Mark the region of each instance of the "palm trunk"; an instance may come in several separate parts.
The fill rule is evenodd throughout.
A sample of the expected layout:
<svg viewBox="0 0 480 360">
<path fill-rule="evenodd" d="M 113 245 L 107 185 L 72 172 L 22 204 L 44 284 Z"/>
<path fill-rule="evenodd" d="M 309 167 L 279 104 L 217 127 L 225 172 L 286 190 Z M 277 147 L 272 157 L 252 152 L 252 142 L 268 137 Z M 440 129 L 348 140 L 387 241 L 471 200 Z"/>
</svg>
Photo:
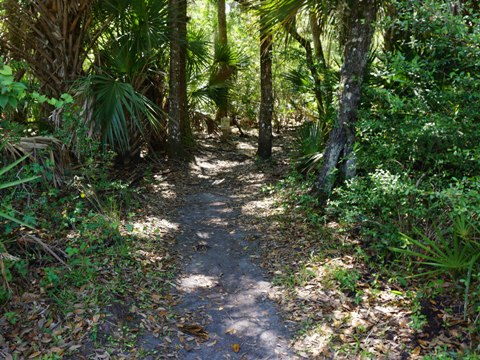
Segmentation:
<svg viewBox="0 0 480 360">
<path fill-rule="evenodd" d="M 265 33 L 263 29 L 261 29 L 260 40 L 260 58 L 261 92 L 261 98 L 259 126 L 258 151 L 257 154 L 261 159 L 266 160 L 270 158 L 272 153 L 272 125 L 273 103 L 272 65 L 272 36 Z"/>
<path fill-rule="evenodd" d="M 345 179 L 354 177 L 356 169 L 356 160 L 353 150 L 355 138 L 355 125 L 361 98 L 361 88 L 367 64 L 369 50 L 373 35 L 373 25 L 376 15 L 376 0 L 357 0 L 350 3 L 351 21 L 344 49 L 344 62 L 341 70 L 339 104 L 338 114 L 335 127 L 329 137 L 324 153 L 324 163 L 317 179 L 315 189 L 323 202 L 330 196 L 335 180 L 335 176 L 340 160 L 344 160 L 340 170 Z"/>
<path fill-rule="evenodd" d="M 168 131 L 169 153 L 171 157 L 176 158 L 182 157 L 185 152 L 183 144 L 183 140 L 191 135 L 191 130 L 189 124 L 187 106 L 186 75 L 186 41 L 187 30 L 186 26 L 187 18 L 187 4 L 186 0 L 169 0 L 169 13 L 171 35 L 170 44 L 170 68 L 169 91 L 169 118 Z"/>
</svg>

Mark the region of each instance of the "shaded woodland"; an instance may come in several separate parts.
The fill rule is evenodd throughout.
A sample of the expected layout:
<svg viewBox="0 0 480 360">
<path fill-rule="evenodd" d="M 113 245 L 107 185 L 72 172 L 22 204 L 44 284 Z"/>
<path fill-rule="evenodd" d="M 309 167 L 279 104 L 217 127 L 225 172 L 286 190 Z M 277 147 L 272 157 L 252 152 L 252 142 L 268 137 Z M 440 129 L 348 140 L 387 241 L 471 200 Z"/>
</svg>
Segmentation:
<svg viewBox="0 0 480 360">
<path fill-rule="evenodd" d="M 158 358 L 190 348 L 188 336 L 199 346 L 209 340 L 204 324 L 192 328 L 174 309 L 180 302 L 172 292 L 185 260 L 177 246 L 184 224 L 174 216 L 190 193 L 218 186 L 240 210 L 238 226 L 250 230 L 245 240 L 258 242 L 258 254 L 247 253 L 268 273 L 276 290 L 272 296 L 284 317 L 294 324 L 292 347 L 299 358 L 375 358 L 477 359 L 480 353 L 480 9 L 479 0 L 259 0 L 198 0 L 0 0 L 0 358 Z M 164 344 L 152 354 L 139 342 L 147 332 Z M 126 328 L 110 335 L 108 311 L 121 319 Z M 196 252 L 209 251 L 208 243 L 195 244 Z M 240 359 L 240 342 L 228 351 Z"/>
</svg>

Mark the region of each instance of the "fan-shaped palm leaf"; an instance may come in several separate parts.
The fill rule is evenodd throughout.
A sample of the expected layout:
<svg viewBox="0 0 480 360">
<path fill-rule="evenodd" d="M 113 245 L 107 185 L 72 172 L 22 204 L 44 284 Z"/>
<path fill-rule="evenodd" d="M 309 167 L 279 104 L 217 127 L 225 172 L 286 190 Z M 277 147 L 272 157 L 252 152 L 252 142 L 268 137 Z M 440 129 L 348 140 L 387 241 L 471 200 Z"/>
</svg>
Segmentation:
<svg viewBox="0 0 480 360">
<path fill-rule="evenodd" d="M 109 145 L 123 153 L 128 152 L 130 145 L 130 133 L 133 129 L 143 135 L 145 121 L 155 128 L 158 127 L 158 110 L 155 104 L 154 104 L 143 95 L 136 91 L 131 84 L 108 75 L 92 75 L 82 80 L 79 84 L 79 91 L 86 99 L 92 111 L 90 120 L 93 126 L 101 133 L 104 143 Z"/>
<path fill-rule="evenodd" d="M 308 122 L 302 125 L 297 132 L 295 142 L 296 140 L 297 147 L 296 145 L 297 152 L 296 156 L 298 169 L 302 172 L 308 172 L 316 170 L 321 164 L 323 158 L 322 154 L 327 136 L 326 124 L 324 122 L 317 121 L 313 122 Z"/>
<path fill-rule="evenodd" d="M 208 39 L 208 35 L 202 30 L 195 31 L 190 31 L 188 34 L 187 59 L 187 68 L 188 78 L 191 79 L 194 75 L 205 71 L 208 66 L 212 61 L 212 57 L 210 53 L 209 48 L 211 43 Z"/>
</svg>

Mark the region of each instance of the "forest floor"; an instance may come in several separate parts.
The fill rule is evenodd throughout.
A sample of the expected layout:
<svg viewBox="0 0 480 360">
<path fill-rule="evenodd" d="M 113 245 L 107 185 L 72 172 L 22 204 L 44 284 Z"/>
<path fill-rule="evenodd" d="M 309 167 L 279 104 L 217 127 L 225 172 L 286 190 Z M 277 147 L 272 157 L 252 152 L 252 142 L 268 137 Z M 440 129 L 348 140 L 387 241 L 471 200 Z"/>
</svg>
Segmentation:
<svg viewBox="0 0 480 360">
<path fill-rule="evenodd" d="M 234 135 L 227 143 L 211 138 L 200 139 L 192 161 L 187 165 L 162 165 L 148 173 L 135 195 L 134 208 L 128 210 L 128 219 L 121 224 L 122 241 L 110 243 L 97 255 L 91 255 L 86 263 L 70 269 L 63 284 L 53 276 L 59 272 L 42 270 L 51 283 L 33 281 L 28 291 L 16 295 L 0 320 L 0 358 L 79 359 L 166 359 L 337 359 L 341 358 L 408 359 L 434 353 L 437 349 L 463 351 L 477 340 L 470 338 L 460 311 L 445 310 L 441 301 L 416 301 L 416 287 L 407 292 L 390 281 L 385 272 L 372 273 L 371 259 L 356 238 L 331 221 L 320 227 L 305 222 L 305 214 L 285 204 L 281 194 L 271 187 L 289 173 L 287 136 L 274 138 L 274 163 L 262 163 L 255 160 L 256 145 L 254 137 L 241 138 Z M 104 235 L 91 225 L 88 230 L 92 238 Z"/>
</svg>

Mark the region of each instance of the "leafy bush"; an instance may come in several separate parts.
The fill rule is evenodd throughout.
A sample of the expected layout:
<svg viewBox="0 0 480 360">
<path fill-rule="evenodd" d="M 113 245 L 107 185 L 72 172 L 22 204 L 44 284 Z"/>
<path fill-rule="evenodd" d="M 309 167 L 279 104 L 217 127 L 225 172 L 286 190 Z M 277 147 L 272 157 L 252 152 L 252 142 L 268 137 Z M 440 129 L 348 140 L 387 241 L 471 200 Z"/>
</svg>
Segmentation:
<svg viewBox="0 0 480 360">
<path fill-rule="evenodd" d="M 22 83 L 14 81 L 13 72 L 11 67 L 4 64 L 0 58 L 0 108 L 3 110 L 11 110 L 16 108 L 20 99 L 22 99 L 25 95 L 26 85 Z"/>
<path fill-rule="evenodd" d="M 398 18 L 388 25 L 396 29 L 398 37 L 394 51 L 383 53 L 375 64 L 365 92 L 364 105 L 358 124 L 358 147 L 357 151 L 359 176 L 337 191 L 333 200 L 329 203 L 328 211 L 349 224 L 362 225 L 364 234 L 374 240 L 374 245 L 384 250 L 389 246 L 398 246 L 401 242 L 400 232 L 413 236 L 413 229 L 418 228 L 427 234 L 431 232 L 433 223 L 449 228 L 454 216 L 462 214 L 477 223 L 480 210 L 479 184 L 480 162 L 480 51 L 478 47 L 480 40 L 479 18 L 469 15 L 461 16 L 454 13 L 447 1 L 429 1 L 419 2 L 397 2 Z"/>
<path fill-rule="evenodd" d="M 454 179 L 449 185 L 444 188 L 437 189 L 426 183 L 422 186 L 418 180 L 407 174 L 394 174 L 386 170 L 380 169 L 363 177 L 359 177 L 348 181 L 344 187 L 335 190 L 333 199 L 329 201 L 326 210 L 329 215 L 334 215 L 344 223 L 352 227 L 361 227 L 362 234 L 372 240 L 372 247 L 385 252 L 389 246 L 396 246 L 401 244 L 401 233 L 414 236 L 416 228 L 426 232 L 431 231 L 432 225 L 441 223 L 446 228 L 452 223 L 452 217 L 464 216 L 470 218 L 476 227 L 479 222 L 478 214 L 480 207 L 480 177 L 466 178 L 459 180 Z"/>
<path fill-rule="evenodd" d="M 359 168 L 369 173 L 380 167 L 395 173 L 415 171 L 429 176 L 429 180 L 441 185 L 452 177 L 474 176 L 480 172 L 480 152 L 479 148 L 480 132 L 480 50 L 477 45 L 480 41 L 479 19 L 472 16 L 464 17 L 453 13 L 449 3 L 444 1 L 427 1 L 423 2 L 397 2 L 399 18 L 392 25 L 405 35 L 398 44 L 396 51 L 383 54 L 373 71 L 369 87 L 365 89 L 367 109 L 363 110 L 358 125 L 360 146 L 359 157 Z"/>
</svg>

